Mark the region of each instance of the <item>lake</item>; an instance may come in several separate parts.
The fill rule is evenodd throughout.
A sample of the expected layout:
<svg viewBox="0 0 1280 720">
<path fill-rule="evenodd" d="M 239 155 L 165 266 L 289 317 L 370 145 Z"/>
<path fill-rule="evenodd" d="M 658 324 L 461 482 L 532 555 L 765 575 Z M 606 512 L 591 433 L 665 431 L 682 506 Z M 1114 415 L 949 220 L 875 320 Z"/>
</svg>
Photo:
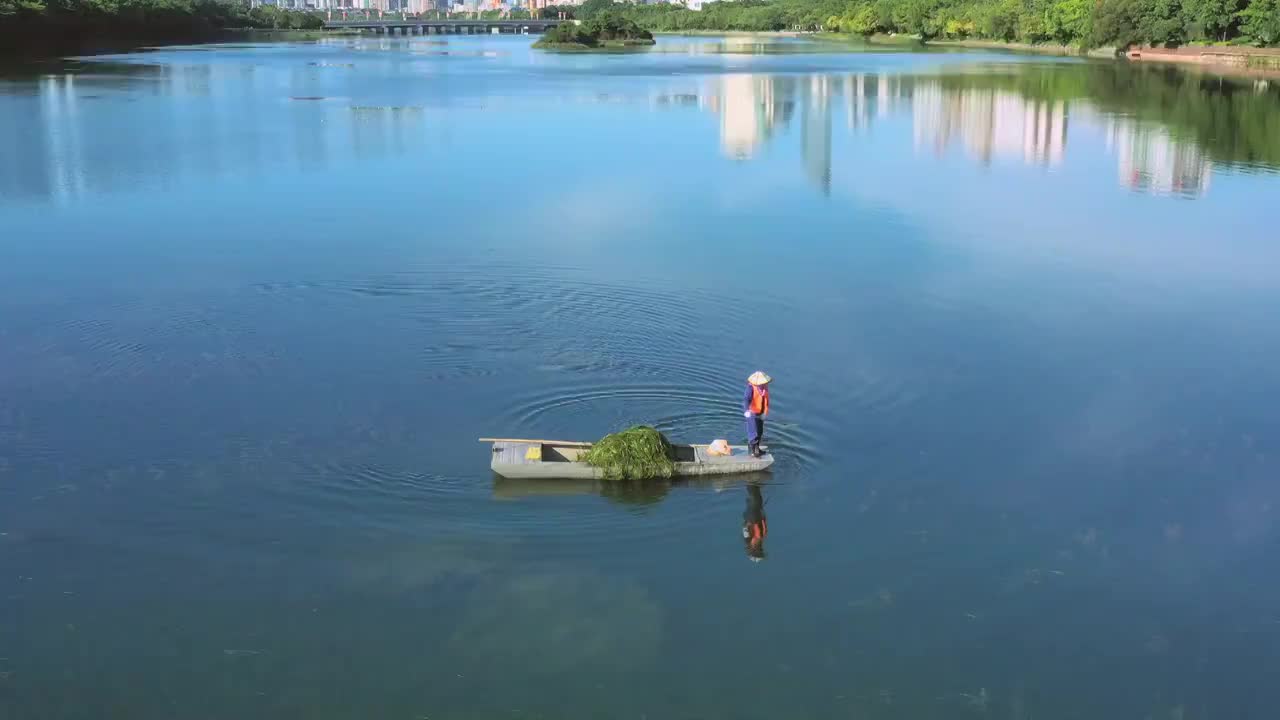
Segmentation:
<svg viewBox="0 0 1280 720">
<path fill-rule="evenodd" d="M 1280 699 L 1280 580 L 1271 564 L 1280 548 L 1280 363 L 1280 82 L 1199 75 L 1155 66 L 974 52 L 910 52 L 759 38 L 665 38 L 649 53 L 557 56 L 529 50 L 530 37 L 423 37 L 170 48 L 8 69 L 0 84 L 0 718 L 335 718 L 870 718 L 875 719 L 1272 718 Z M 677 441 L 744 440 L 740 403 L 745 376 L 758 368 L 775 377 L 766 441 L 778 459 L 770 477 L 669 484 L 518 483 L 494 478 L 481 436 L 593 439 L 635 423 L 653 423 Z M 753 563 L 743 543 L 743 520 L 766 514 L 765 559 Z"/>
</svg>

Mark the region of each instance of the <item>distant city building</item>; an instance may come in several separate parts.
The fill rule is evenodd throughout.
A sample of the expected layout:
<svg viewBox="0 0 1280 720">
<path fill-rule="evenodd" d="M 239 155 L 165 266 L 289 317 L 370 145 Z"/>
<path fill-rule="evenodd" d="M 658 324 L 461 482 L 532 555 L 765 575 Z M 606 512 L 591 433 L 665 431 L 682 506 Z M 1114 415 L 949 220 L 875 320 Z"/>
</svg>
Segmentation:
<svg viewBox="0 0 1280 720">
<path fill-rule="evenodd" d="M 438 0 L 255 0 L 254 5 L 276 5 L 280 7 L 294 9 L 311 9 L 325 11 L 334 11 L 387 12 L 415 14 L 437 10 L 440 6 Z"/>
</svg>

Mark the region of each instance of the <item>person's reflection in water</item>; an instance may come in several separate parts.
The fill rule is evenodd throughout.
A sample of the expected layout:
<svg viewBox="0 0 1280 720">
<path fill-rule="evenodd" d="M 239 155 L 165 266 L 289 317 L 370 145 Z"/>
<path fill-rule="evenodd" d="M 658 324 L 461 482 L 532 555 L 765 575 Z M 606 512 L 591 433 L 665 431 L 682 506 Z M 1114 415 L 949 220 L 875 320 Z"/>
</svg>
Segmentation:
<svg viewBox="0 0 1280 720">
<path fill-rule="evenodd" d="M 749 483 L 747 487 L 747 504 L 743 516 L 743 525 L 742 532 L 746 554 L 752 562 L 758 562 L 765 559 L 764 540 L 768 533 L 767 521 L 764 510 L 764 501 L 760 486 L 755 483 Z"/>
</svg>

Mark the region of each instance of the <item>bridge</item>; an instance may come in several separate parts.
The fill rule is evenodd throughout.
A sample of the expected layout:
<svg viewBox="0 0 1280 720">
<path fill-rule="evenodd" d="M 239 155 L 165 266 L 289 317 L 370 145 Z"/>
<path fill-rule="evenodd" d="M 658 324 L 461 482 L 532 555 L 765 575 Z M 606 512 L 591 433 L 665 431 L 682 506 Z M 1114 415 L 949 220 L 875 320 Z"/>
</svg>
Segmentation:
<svg viewBox="0 0 1280 720">
<path fill-rule="evenodd" d="M 542 33 L 567 21 L 555 19 L 432 19 L 407 15 L 400 18 L 369 18 L 349 17 L 345 19 L 330 19 L 325 21 L 325 29 L 348 29 L 390 35 L 468 34 L 484 34 L 511 33 L 515 34 Z"/>
</svg>

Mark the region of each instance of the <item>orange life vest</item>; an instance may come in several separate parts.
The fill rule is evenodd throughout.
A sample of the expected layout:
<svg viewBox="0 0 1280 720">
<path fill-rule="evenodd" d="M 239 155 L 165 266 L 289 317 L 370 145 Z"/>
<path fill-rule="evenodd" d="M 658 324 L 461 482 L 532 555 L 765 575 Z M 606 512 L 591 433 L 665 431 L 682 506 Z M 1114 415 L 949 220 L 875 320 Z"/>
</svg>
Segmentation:
<svg viewBox="0 0 1280 720">
<path fill-rule="evenodd" d="M 753 544 L 757 544 L 763 541 L 764 537 L 767 536 L 767 528 L 762 520 L 761 522 L 750 524 L 748 530 L 748 540 Z"/>
<path fill-rule="evenodd" d="M 761 417 L 767 416 L 769 407 L 769 394 L 767 388 L 752 385 L 752 398 L 750 406 L 750 411 L 754 414 Z"/>
</svg>

